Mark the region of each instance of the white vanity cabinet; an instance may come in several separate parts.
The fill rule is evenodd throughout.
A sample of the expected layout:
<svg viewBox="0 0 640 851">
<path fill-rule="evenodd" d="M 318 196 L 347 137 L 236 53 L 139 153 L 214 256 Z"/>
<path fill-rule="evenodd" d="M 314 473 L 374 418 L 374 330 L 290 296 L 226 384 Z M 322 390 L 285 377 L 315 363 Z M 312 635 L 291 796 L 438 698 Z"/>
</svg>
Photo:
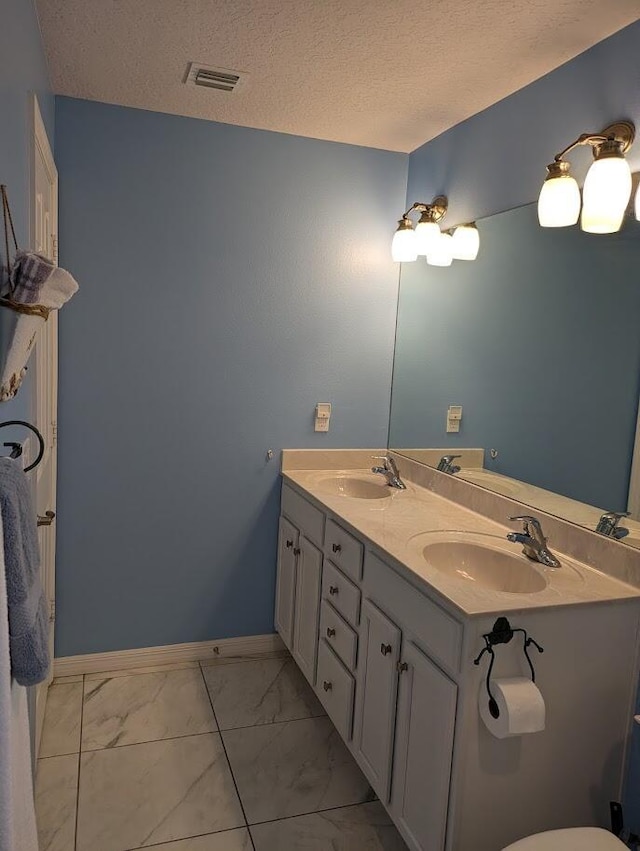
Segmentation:
<svg viewBox="0 0 640 851">
<path fill-rule="evenodd" d="M 285 484 L 283 488 L 279 541 L 275 624 L 277 629 L 335 725 L 409 845 L 414 851 L 440 851 L 444 848 L 456 707 L 457 685 L 411 640 L 415 635 L 432 640 L 436 654 L 459 666 L 461 625 L 410 586 L 341 525 Z"/>
<path fill-rule="evenodd" d="M 578 825 L 607 826 L 609 800 L 620 800 L 624 758 L 635 698 L 640 619 L 637 599 L 615 599 L 597 604 L 505 610 L 472 616 L 463 614 L 425 581 L 356 532 L 357 528 L 285 482 L 282 490 L 275 620 L 277 629 L 411 851 L 496 851 L 531 833 Z M 544 732 L 500 740 L 489 733 L 479 716 L 478 701 L 485 698 L 486 657 L 478 667 L 473 664 L 499 613 L 509 617 L 513 627 L 525 629 L 545 648 L 544 656 L 534 656 L 536 679 L 548 709 Z M 520 635 L 498 649 L 493 677 L 528 676 Z"/>
</svg>

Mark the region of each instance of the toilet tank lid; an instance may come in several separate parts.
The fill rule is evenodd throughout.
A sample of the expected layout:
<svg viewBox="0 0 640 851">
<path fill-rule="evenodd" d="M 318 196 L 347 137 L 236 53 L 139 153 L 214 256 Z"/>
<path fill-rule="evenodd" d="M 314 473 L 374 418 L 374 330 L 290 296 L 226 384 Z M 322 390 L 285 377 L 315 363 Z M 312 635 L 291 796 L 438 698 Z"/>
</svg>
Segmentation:
<svg viewBox="0 0 640 851">
<path fill-rule="evenodd" d="M 504 849 L 502 851 L 620 851 L 627 847 L 611 833 L 599 828 L 572 828 L 550 831 L 533 835 L 520 840 Z"/>
</svg>

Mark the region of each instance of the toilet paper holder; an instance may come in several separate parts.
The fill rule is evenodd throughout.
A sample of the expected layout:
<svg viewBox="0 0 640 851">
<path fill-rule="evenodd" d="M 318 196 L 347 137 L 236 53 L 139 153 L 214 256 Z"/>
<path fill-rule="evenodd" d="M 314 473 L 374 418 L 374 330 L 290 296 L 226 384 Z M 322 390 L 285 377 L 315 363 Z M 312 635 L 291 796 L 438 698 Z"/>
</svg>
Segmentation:
<svg viewBox="0 0 640 851">
<path fill-rule="evenodd" d="M 535 683 L 535 670 L 529 654 L 529 648 L 532 644 L 540 654 L 544 652 L 544 648 L 530 636 L 524 628 L 512 628 L 507 618 L 502 616 L 495 621 L 492 631 L 483 635 L 485 646 L 474 660 L 474 665 L 478 666 L 486 652 L 491 656 L 486 676 L 486 688 L 489 701 L 489 712 L 493 718 L 498 718 L 500 714 L 498 705 L 491 691 L 491 676 L 495 659 L 494 646 L 501 644 L 508 644 L 517 632 L 523 635 L 523 651 L 530 670 L 532 683 Z"/>
</svg>

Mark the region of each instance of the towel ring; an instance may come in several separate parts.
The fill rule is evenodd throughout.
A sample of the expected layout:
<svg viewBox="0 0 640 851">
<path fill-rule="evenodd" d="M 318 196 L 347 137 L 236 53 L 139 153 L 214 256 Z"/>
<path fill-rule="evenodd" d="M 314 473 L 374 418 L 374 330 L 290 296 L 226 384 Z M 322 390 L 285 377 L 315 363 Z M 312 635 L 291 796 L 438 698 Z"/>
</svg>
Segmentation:
<svg viewBox="0 0 640 851">
<path fill-rule="evenodd" d="M 45 445 L 43 437 L 37 428 L 28 422 L 19 420 L 0 422 L 0 428 L 12 426 L 21 426 L 25 427 L 34 433 L 38 441 L 38 453 L 35 461 L 25 468 L 25 472 L 32 470 L 40 463 L 44 455 Z M 14 442 L 5 442 L 3 446 L 8 446 L 12 447 L 11 458 L 18 458 L 22 453 L 22 445 Z"/>
</svg>

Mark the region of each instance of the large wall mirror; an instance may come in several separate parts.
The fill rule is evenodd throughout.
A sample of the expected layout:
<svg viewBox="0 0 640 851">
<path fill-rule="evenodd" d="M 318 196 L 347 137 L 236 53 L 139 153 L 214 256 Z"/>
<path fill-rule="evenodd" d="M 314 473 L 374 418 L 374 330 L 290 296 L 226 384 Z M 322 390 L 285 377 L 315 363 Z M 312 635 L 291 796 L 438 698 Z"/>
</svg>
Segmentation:
<svg viewBox="0 0 640 851">
<path fill-rule="evenodd" d="M 629 216 L 617 235 L 584 234 L 579 228 L 543 229 L 538 224 L 535 203 L 480 220 L 481 248 L 476 262 L 457 261 L 449 268 L 429 267 L 424 260 L 402 265 L 390 420 L 389 447 L 425 463 L 436 463 L 441 454 L 461 454 L 455 475 L 595 530 L 603 512 L 632 510 L 631 518 L 621 520 L 615 534 L 624 543 L 640 547 L 640 452 L 636 450 L 640 385 L 640 223 Z M 451 405 L 463 406 L 459 433 L 447 433 L 447 410 Z"/>
</svg>

